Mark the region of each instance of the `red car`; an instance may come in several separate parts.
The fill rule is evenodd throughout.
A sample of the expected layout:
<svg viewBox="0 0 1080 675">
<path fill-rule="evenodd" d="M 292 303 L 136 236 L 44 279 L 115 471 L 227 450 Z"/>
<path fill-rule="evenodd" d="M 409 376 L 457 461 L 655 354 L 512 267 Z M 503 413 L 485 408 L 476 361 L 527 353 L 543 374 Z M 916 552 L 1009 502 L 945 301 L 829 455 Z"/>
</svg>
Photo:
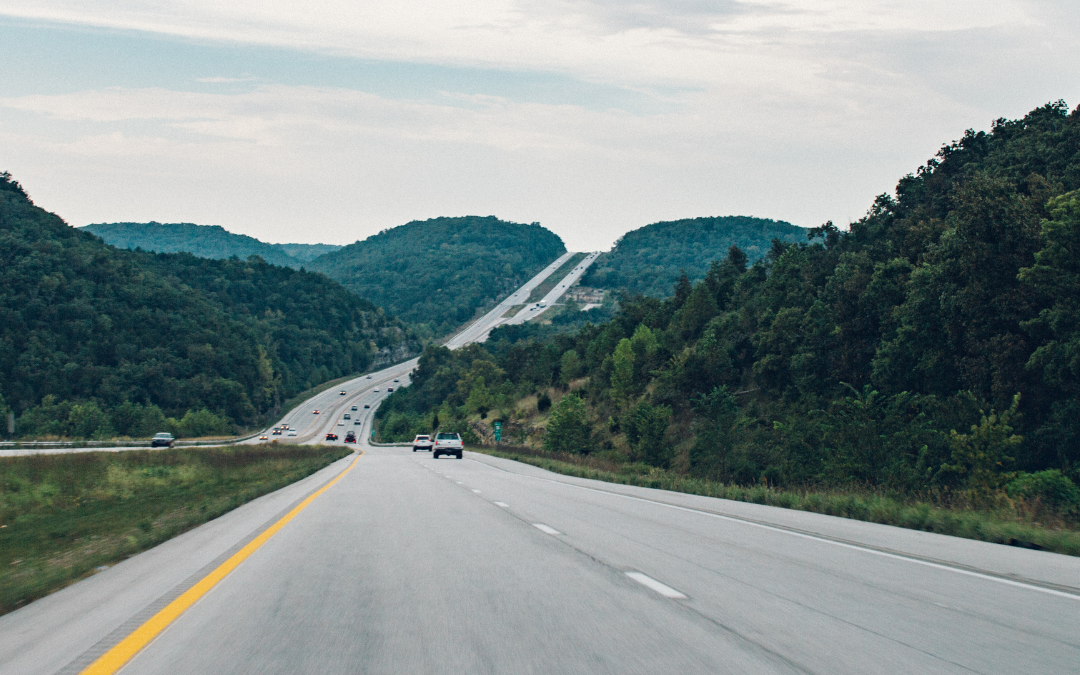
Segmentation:
<svg viewBox="0 0 1080 675">
<path fill-rule="evenodd" d="M 314 411 L 313 409 L 313 414 L 320 414 L 320 410 L 316 409 Z"/>
<path fill-rule="evenodd" d="M 346 443 L 357 443 L 356 437 L 354 432 L 351 431 L 346 434 L 344 441 Z"/>
<path fill-rule="evenodd" d="M 327 433 L 325 439 L 327 441 L 337 441 L 339 437 L 335 434 L 331 432 L 332 433 Z"/>
</svg>

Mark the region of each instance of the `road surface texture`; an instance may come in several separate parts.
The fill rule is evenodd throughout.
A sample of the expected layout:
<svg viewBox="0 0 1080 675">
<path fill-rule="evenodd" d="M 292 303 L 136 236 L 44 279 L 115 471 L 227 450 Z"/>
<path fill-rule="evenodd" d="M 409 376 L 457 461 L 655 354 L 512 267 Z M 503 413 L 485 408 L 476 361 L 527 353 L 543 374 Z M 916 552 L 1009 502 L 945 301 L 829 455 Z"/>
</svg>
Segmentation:
<svg viewBox="0 0 1080 675">
<path fill-rule="evenodd" d="M 365 455 L 346 458 L 318 473 L 0 619 L 0 673 L 78 673 L 313 491 L 352 467 L 128 661 L 122 673 L 1076 673 L 1080 657 L 1080 559 L 781 509 L 565 477 L 471 452 L 465 460 L 439 459 L 404 448 L 363 448 Z"/>
</svg>

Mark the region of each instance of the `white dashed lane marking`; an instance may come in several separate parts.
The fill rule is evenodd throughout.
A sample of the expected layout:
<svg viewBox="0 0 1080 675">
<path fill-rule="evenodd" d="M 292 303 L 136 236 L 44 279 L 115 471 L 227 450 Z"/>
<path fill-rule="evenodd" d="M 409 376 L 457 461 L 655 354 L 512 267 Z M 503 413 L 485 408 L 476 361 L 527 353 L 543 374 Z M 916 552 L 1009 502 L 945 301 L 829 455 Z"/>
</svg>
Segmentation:
<svg viewBox="0 0 1080 675">
<path fill-rule="evenodd" d="M 499 501 L 495 501 L 494 504 L 500 507 L 505 508 L 509 508 L 509 505 L 503 502 Z"/>
<path fill-rule="evenodd" d="M 538 523 L 534 523 L 533 526 L 545 533 L 551 535 L 556 535 L 560 534 L 560 532 L 551 527 L 544 524 Z"/>
<path fill-rule="evenodd" d="M 685 599 L 688 597 L 680 592 L 640 572 L 626 572 L 626 575 L 635 581 L 647 587 L 665 597 L 675 599 Z"/>
</svg>

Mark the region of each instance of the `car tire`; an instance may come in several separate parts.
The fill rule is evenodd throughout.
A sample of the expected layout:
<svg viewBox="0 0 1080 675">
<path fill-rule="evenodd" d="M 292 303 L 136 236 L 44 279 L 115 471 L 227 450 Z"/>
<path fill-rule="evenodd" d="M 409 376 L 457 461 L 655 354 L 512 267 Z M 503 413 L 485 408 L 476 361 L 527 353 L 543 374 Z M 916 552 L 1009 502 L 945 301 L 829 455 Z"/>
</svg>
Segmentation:
<svg viewBox="0 0 1080 675">
<path fill-rule="evenodd" d="M 463 458 L 463 454 L 462 452 L 458 452 L 456 455 L 456 458 L 460 460 L 461 459 Z"/>
<path fill-rule="evenodd" d="M 417 451 L 417 448 L 415 447 L 413 447 L 412 451 L 415 452 Z"/>
</svg>

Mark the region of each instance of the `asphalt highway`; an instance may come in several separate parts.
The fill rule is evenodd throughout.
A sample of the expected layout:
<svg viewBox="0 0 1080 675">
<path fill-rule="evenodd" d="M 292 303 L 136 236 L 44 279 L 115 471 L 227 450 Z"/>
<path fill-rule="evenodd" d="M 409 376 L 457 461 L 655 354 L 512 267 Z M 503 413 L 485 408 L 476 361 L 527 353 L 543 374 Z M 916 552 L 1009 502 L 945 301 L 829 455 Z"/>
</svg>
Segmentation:
<svg viewBox="0 0 1080 675">
<path fill-rule="evenodd" d="M 593 252 L 588 255 L 547 293 L 541 300 L 523 307 L 519 312 L 512 317 L 504 319 L 502 323 L 512 325 L 521 324 L 534 319 L 552 308 L 560 297 L 565 294 L 595 260 L 599 256 L 599 252 Z"/>
<path fill-rule="evenodd" d="M 122 673 L 1075 673 L 1080 656 L 1080 559 L 805 513 L 571 478 L 469 452 L 464 460 L 432 459 L 430 453 L 367 446 L 348 471 L 128 661 Z M 252 502 L 210 523 L 0 619 L 0 673 L 79 672 L 302 499 L 354 463 L 352 456 L 299 483 Z"/>
</svg>

